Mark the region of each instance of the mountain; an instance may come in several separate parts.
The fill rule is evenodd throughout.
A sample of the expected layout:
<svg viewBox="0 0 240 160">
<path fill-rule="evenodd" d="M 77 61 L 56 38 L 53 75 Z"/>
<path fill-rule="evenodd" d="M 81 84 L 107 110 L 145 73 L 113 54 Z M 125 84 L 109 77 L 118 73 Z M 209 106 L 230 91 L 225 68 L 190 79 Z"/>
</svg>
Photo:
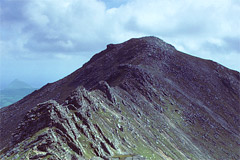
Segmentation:
<svg viewBox="0 0 240 160">
<path fill-rule="evenodd" d="M 0 110 L 1 119 L 0 124 L 1 159 L 112 159 L 152 159 L 156 160 L 163 159 L 175 159 L 207 160 L 216 159 L 220 160 L 233 159 L 240 159 L 239 147 L 240 143 L 240 96 L 240 76 L 239 72 L 231 70 L 215 62 L 198 58 L 178 51 L 171 45 L 155 37 L 145 37 L 132 39 L 120 44 L 109 44 L 106 49 L 92 57 L 90 61 L 68 76 L 54 83 L 48 84 L 14 104 Z"/>
<path fill-rule="evenodd" d="M 0 108 L 6 106 L 7 106 L 16 102 L 23 98 L 25 96 L 29 94 L 35 90 L 35 88 L 33 88 L 28 84 L 24 82 L 17 79 L 16 79 L 10 83 L 7 87 L 2 90 L 0 90 Z"/>
<path fill-rule="evenodd" d="M 28 84 L 24 82 L 17 79 L 13 80 L 5 89 L 25 89 L 23 88 L 27 89 L 31 89 L 34 87 L 32 87 Z"/>
</svg>

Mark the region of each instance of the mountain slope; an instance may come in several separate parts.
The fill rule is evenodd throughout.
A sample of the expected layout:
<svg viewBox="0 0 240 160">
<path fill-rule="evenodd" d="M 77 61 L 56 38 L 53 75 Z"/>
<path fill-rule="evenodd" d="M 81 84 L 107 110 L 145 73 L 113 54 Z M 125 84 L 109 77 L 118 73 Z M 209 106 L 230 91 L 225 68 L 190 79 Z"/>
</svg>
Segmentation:
<svg viewBox="0 0 240 160">
<path fill-rule="evenodd" d="M 76 157 L 90 158 L 94 156 L 105 158 L 124 156 L 142 155 L 148 159 L 240 159 L 239 148 L 240 140 L 239 136 L 240 90 L 240 81 L 239 72 L 228 69 L 214 62 L 198 58 L 179 52 L 172 46 L 155 37 L 144 37 L 137 39 L 132 39 L 120 44 L 109 44 L 107 49 L 93 56 L 91 60 L 82 67 L 68 76 L 52 84 L 48 84 L 39 90 L 34 92 L 15 104 L 0 110 L 1 116 L 1 148 L 6 147 L 2 152 L 2 156 L 13 157 L 24 156 L 28 158 L 40 156 L 56 159 Z M 63 149 L 68 151 L 63 153 Z M 56 101 L 47 101 L 51 99 Z"/>
</svg>

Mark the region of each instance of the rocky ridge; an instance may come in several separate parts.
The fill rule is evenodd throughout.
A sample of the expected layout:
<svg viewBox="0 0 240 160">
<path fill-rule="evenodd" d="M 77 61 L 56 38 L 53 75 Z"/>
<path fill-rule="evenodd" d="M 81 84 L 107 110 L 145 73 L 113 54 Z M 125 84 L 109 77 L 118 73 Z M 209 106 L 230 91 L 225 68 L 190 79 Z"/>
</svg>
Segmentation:
<svg viewBox="0 0 240 160">
<path fill-rule="evenodd" d="M 3 148 L 0 155 L 4 159 L 18 158 L 27 159 L 88 159 L 100 157 L 104 159 L 185 159 L 240 159 L 239 150 L 240 140 L 239 136 L 240 88 L 239 72 L 230 70 L 214 62 L 197 58 L 180 52 L 170 45 L 155 37 L 145 37 L 137 39 L 132 39 L 120 44 L 109 44 L 107 49 L 97 54 L 81 68 L 63 79 L 47 85 L 13 105 L 0 110 L 1 116 L 1 137 Z"/>
</svg>

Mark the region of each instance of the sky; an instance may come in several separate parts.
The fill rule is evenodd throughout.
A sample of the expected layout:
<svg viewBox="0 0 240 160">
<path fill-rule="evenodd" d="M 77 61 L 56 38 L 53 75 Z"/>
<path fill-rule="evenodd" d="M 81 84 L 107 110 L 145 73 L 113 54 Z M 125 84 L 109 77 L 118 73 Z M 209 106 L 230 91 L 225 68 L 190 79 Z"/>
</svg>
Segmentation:
<svg viewBox="0 0 240 160">
<path fill-rule="evenodd" d="M 204 0 L 137 0 L 0 0 L 0 89 L 4 87 L 15 79 L 19 79 L 28 83 L 34 87 L 40 87 L 48 83 L 53 82 L 66 76 L 82 66 L 85 63 L 95 54 L 105 49 L 107 44 L 112 43 L 120 43 L 132 38 L 147 36 L 156 36 L 173 45 L 180 51 L 199 57 L 215 61 L 231 69 L 240 71 L 240 0 Z"/>
</svg>

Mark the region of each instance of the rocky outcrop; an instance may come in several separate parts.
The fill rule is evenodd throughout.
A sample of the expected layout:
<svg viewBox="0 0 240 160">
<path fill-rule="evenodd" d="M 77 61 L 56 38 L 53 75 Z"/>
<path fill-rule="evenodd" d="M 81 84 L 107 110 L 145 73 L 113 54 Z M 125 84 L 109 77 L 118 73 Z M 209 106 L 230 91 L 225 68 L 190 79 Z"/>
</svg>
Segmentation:
<svg viewBox="0 0 240 160">
<path fill-rule="evenodd" d="M 155 37 L 145 37 L 137 39 L 132 39 L 124 43 L 107 45 L 107 49 L 97 54 L 81 68 L 70 75 L 59 81 L 45 86 L 12 106 L 0 110 L 1 115 L 1 142 L 4 147 L 1 153 L 1 159 L 12 159 L 16 158 L 29 159 L 149 159 L 227 159 L 240 159 L 238 147 L 240 143 L 239 116 L 239 105 L 240 81 L 239 72 L 230 70 L 214 62 L 197 58 L 180 52 L 170 45 Z"/>
<path fill-rule="evenodd" d="M 100 118 L 97 111 L 104 109 L 96 105 L 98 100 L 94 96 L 90 97 L 90 93 L 83 88 L 78 88 L 72 95 L 68 97 L 66 101 L 63 105 L 59 105 L 57 102 L 52 100 L 39 104 L 27 113 L 23 120 L 19 125 L 16 132 L 12 136 L 12 146 L 6 153 L 2 155 L 3 159 L 19 158 L 26 159 L 37 159 L 41 158 L 54 159 L 82 159 L 86 158 L 101 159 L 123 159 L 121 158 L 130 159 L 142 160 L 146 158 L 140 156 L 136 156 L 135 154 L 123 151 L 120 147 L 121 139 L 119 139 L 118 135 L 114 135 L 110 138 L 105 134 L 104 130 L 109 129 L 105 127 L 100 127 L 99 122 L 100 120 L 102 126 L 104 122 L 104 117 Z M 123 132 L 123 125 L 112 123 L 116 126 L 111 128 L 113 130 L 115 129 Z M 111 93 L 106 92 L 106 98 Z M 103 83 L 108 86 L 107 82 Z M 98 121 L 95 120 L 99 117 Z"/>
</svg>

